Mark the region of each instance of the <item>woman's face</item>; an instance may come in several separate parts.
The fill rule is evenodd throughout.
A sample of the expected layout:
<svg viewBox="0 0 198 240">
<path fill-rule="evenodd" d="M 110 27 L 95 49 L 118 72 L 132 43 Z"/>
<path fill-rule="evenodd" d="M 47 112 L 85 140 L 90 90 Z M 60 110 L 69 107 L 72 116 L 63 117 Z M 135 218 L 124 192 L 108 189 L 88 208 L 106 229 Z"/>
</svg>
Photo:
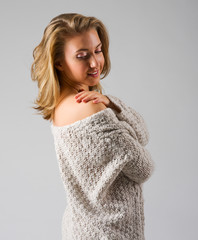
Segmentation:
<svg viewBox="0 0 198 240">
<path fill-rule="evenodd" d="M 94 86 L 99 82 L 101 73 L 104 65 L 104 58 L 103 54 L 101 50 L 102 46 L 100 39 L 96 30 L 91 28 L 90 30 L 72 37 L 66 40 L 64 51 L 64 60 L 60 62 L 59 70 L 64 71 L 68 79 L 68 81 L 72 83 L 72 85 L 77 85 L 82 87 L 87 90 L 89 86 Z"/>
</svg>

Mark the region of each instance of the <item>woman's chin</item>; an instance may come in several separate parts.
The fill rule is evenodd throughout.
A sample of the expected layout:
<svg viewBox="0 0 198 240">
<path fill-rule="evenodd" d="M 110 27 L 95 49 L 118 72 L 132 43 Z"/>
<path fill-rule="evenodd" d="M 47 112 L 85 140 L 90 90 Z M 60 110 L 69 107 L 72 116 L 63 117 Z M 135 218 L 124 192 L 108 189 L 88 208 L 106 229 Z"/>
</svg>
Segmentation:
<svg viewBox="0 0 198 240">
<path fill-rule="evenodd" d="M 100 77 L 93 79 L 89 79 L 89 86 L 93 86 L 97 85 L 100 81 Z"/>
</svg>

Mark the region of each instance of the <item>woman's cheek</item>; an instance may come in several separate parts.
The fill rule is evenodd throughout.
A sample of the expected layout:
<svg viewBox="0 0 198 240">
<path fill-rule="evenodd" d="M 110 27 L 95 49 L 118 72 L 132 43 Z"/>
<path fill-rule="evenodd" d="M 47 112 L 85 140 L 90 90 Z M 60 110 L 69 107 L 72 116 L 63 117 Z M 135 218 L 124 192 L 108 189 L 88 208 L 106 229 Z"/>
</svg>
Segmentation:
<svg viewBox="0 0 198 240">
<path fill-rule="evenodd" d="M 105 60 L 103 54 L 101 57 L 101 62 L 100 60 L 101 64 L 101 72 L 102 70 L 103 69 Z"/>
</svg>

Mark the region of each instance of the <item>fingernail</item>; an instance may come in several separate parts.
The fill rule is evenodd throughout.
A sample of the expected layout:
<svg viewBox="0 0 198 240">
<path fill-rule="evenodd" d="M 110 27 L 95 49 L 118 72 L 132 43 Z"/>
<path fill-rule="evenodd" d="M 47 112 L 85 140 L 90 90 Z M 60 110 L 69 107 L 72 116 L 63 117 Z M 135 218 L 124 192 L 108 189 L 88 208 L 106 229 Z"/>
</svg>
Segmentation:
<svg viewBox="0 0 198 240">
<path fill-rule="evenodd" d="M 79 89 L 78 92 L 84 91 L 84 89 Z"/>
</svg>

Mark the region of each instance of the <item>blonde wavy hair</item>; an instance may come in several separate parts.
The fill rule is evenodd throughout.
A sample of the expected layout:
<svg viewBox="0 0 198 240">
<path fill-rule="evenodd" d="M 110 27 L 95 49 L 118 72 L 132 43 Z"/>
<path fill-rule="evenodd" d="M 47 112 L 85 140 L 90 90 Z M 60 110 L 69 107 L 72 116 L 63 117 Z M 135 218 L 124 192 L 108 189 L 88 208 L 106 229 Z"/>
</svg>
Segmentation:
<svg viewBox="0 0 198 240">
<path fill-rule="evenodd" d="M 98 19 L 94 17 L 90 17 L 75 13 L 68 13 L 59 15 L 52 19 L 45 29 L 42 39 L 38 46 L 37 45 L 33 51 L 33 56 L 34 60 L 31 69 L 31 77 L 33 81 L 37 81 L 39 91 L 38 96 L 34 102 L 37 106 L 33 108 L 39 111 L 38 114 L 42 115 L 44 119 L 52 121 L 54 116 L 54 112 L 55 108 L 60 101 L 61 86 L 62 86 L 60 75 L 58 71 L 55 67 L 55 63 L 60 59 L 64 57 L 64 47 L 65 41 L 67 37 L 71 37 L 78 33 L 81 33 L 90 29 L 90 28 L 94 28 L 97 32 L 100 39 L 102 43 L 102 50 L 104 57 L 104 65 L 103 69 L 101 73 L 101 79 L 105 78 L 110 71 L 111 64 L 109 54 L 109 39 L 108 32 L 106 28 L 102 22 Z M 95 90 L 102 94 L 102 87 L 100 83 L 96 84 L 98 85 L 88 87 L 90 91 Z"/>
</svg>

